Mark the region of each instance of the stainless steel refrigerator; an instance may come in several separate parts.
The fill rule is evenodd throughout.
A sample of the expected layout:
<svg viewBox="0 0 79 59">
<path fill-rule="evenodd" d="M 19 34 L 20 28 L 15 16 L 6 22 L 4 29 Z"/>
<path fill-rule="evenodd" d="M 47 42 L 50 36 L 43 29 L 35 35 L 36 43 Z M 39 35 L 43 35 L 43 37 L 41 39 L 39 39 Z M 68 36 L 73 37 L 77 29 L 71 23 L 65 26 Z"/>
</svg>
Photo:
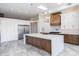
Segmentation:
<svg viewBox="0 0 79 59">
<path fill-rule="evenodd" d="M 23 39 L 23 35 L 25 34 L 29 34 L 30 29 L 29 31 L 29 25 L 18 25 L 18 38 L 19 40 Z"/>
</svg>

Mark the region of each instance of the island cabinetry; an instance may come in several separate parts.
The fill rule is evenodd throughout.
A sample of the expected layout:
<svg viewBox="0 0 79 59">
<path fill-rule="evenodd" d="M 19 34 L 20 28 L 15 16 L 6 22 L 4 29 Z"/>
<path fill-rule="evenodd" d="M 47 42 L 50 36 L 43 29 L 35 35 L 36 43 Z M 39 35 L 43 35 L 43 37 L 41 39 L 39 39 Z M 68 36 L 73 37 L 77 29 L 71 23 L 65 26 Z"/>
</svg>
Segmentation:
<svg viewBox="0 0 79 59">
<path fill-rule="evenodd" d="M 32 37 L 25 36 L 27 37 L 27 39 L 26 43 L 27 43 L 30 44 L 28 43 L 33 44 L 33 42 Z"/>
<path fill-rule="evenodd" d="M 55 34 L 57 35 L 49 34 L 44 34 L 36 33 L 32 33 L 30 34 L 25 34 L 24 37 L 24 42 L 25 44 L 29 44 L 36 47 L 46 51 L 52 56 L 55 55 L 59 55 L 64 49 L 64 35 L 59 35 Z"/>
<path fill-rule="evenodd" d="M 33 45 L 37 47 L 41 48 L 41 43 L 39 38 L 36 38 L 32 37 Z"/>
<path fill-rule="evenodd" d="M 36 38 L 27 36 L 27 38 L 26 43 L 36 46 L 40 48 L 41 48 L 40 43 L 41 45 L 39 37 L 38 39 Z"/>
<path fill-rule="evenodd" d="M 52 41 L 43 39 L 42 41 L 41 39 L 41 45 L 42 49 L 43 49 L 51 53 L 51 42 Z"/>
<path fill-rule="evenodd" d="M 51 40 L 50 40 L 39 38 L 28 36 L 27 35 L 26 42 L 28 44 L 30 44 L 37 47 L 42 49 L 50 53 L 51 53 Z"/>
</svg>

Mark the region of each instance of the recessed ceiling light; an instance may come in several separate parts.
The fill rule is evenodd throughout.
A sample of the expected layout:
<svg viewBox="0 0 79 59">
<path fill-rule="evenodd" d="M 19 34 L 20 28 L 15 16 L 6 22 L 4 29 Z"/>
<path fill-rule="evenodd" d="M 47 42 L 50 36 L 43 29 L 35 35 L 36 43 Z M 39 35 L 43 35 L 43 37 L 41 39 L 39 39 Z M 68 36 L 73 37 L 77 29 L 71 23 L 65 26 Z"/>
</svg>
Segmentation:
<svg viewBox="0 0 79 59">
<path fill-rule="evenodd" d="M 44 6 L 40 5 L 39 4 L 38 8 L 43 10 L 47 10 L 48 8 Z"/>
</svg>

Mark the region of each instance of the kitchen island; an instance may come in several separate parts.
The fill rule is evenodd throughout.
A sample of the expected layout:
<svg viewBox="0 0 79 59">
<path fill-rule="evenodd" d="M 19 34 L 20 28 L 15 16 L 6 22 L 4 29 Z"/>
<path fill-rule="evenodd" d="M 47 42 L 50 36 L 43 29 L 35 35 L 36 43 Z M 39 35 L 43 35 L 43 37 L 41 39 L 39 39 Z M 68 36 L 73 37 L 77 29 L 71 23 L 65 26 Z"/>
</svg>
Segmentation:
<svg viewBox="0 0 79 59">
<path fill-rule="evenodd" d="M 64 49 L 64 36 L 63 35 L 59 35 L 47 34 L 33 33 L 29 34 L 25 34 L 24 36 L 24 40 L 25 44 L 30 44 L 36 47 L 44 50 L 48 52 L 49 53 L 51 54 L 49 55 L 59 55 Z"/>
</svg>

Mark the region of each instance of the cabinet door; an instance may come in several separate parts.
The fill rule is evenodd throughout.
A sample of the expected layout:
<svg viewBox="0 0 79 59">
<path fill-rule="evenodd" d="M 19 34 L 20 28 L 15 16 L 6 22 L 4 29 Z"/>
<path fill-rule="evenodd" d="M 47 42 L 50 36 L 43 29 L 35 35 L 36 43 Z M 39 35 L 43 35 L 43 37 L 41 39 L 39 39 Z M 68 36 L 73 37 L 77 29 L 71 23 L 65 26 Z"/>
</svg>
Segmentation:
<svg viewBox="0 0 79 59">
<path fill-rule="evenodd" d="M 68 42 L 68 38 L 67 35 L 64 35 L 64 42 L 67 43 Z"/>
<path fill-rule="evenodd" d="M 68 41 L 69 43 L 73 43 L 72 35 L 68 35 Z"/>
<path fill-rule="evenodd" d="M 38 47 L 41 48 L 40 41 L 42 39 L 32 37 L 33 40 L 32 41 L 33 45 Z"/>
<path fill-rule="evenodd" d="M 51 15 L 51 25 L 60 25 L 61 23 L 61 18 L 60 14 L 54 14 L 56 15 Z"/>
<path fill-rule="evenodd" d="M 79 44 L 79 36 L 75 35 L 73 37 L 72 35 L 72 40 L 74 44 Z"/>
<path fill-rule="evenodd" d="M 46 50 L 47 52 L 51 53 L 51 41 L 50 40 L 46 40 L 42 39 L 41 41 L 41 45 L 42 49 Z"/>
<path fill-rule="evenodd" d="M 28 43 L 32 44 L 33 40 L 32 41 L 32 37 L 27 36 L 26 39 L 27 37 L 26 42 L 27 43 Z"/>
<path fill-rule="evenodd" d="M 64 42 L 67 43 L 72 43 L 73 42 L 72 39 L 71 35 L 64 35 L 64 40 L 65 38 Z"/>
<path fill-rule="evenodd" d="M 64 36 L 65 41 L 64 39 L 65 43 L 79 44 L 79 36 L 77 35 L 68 35 L 70 34 Z"/>
<path fill-rule="evenodd" d="M 36 46 L 40 48 L 41 48 L 40 40 L 42 40 L 38 38 L 37 40 L 36 38 Z"/>
</svg>

